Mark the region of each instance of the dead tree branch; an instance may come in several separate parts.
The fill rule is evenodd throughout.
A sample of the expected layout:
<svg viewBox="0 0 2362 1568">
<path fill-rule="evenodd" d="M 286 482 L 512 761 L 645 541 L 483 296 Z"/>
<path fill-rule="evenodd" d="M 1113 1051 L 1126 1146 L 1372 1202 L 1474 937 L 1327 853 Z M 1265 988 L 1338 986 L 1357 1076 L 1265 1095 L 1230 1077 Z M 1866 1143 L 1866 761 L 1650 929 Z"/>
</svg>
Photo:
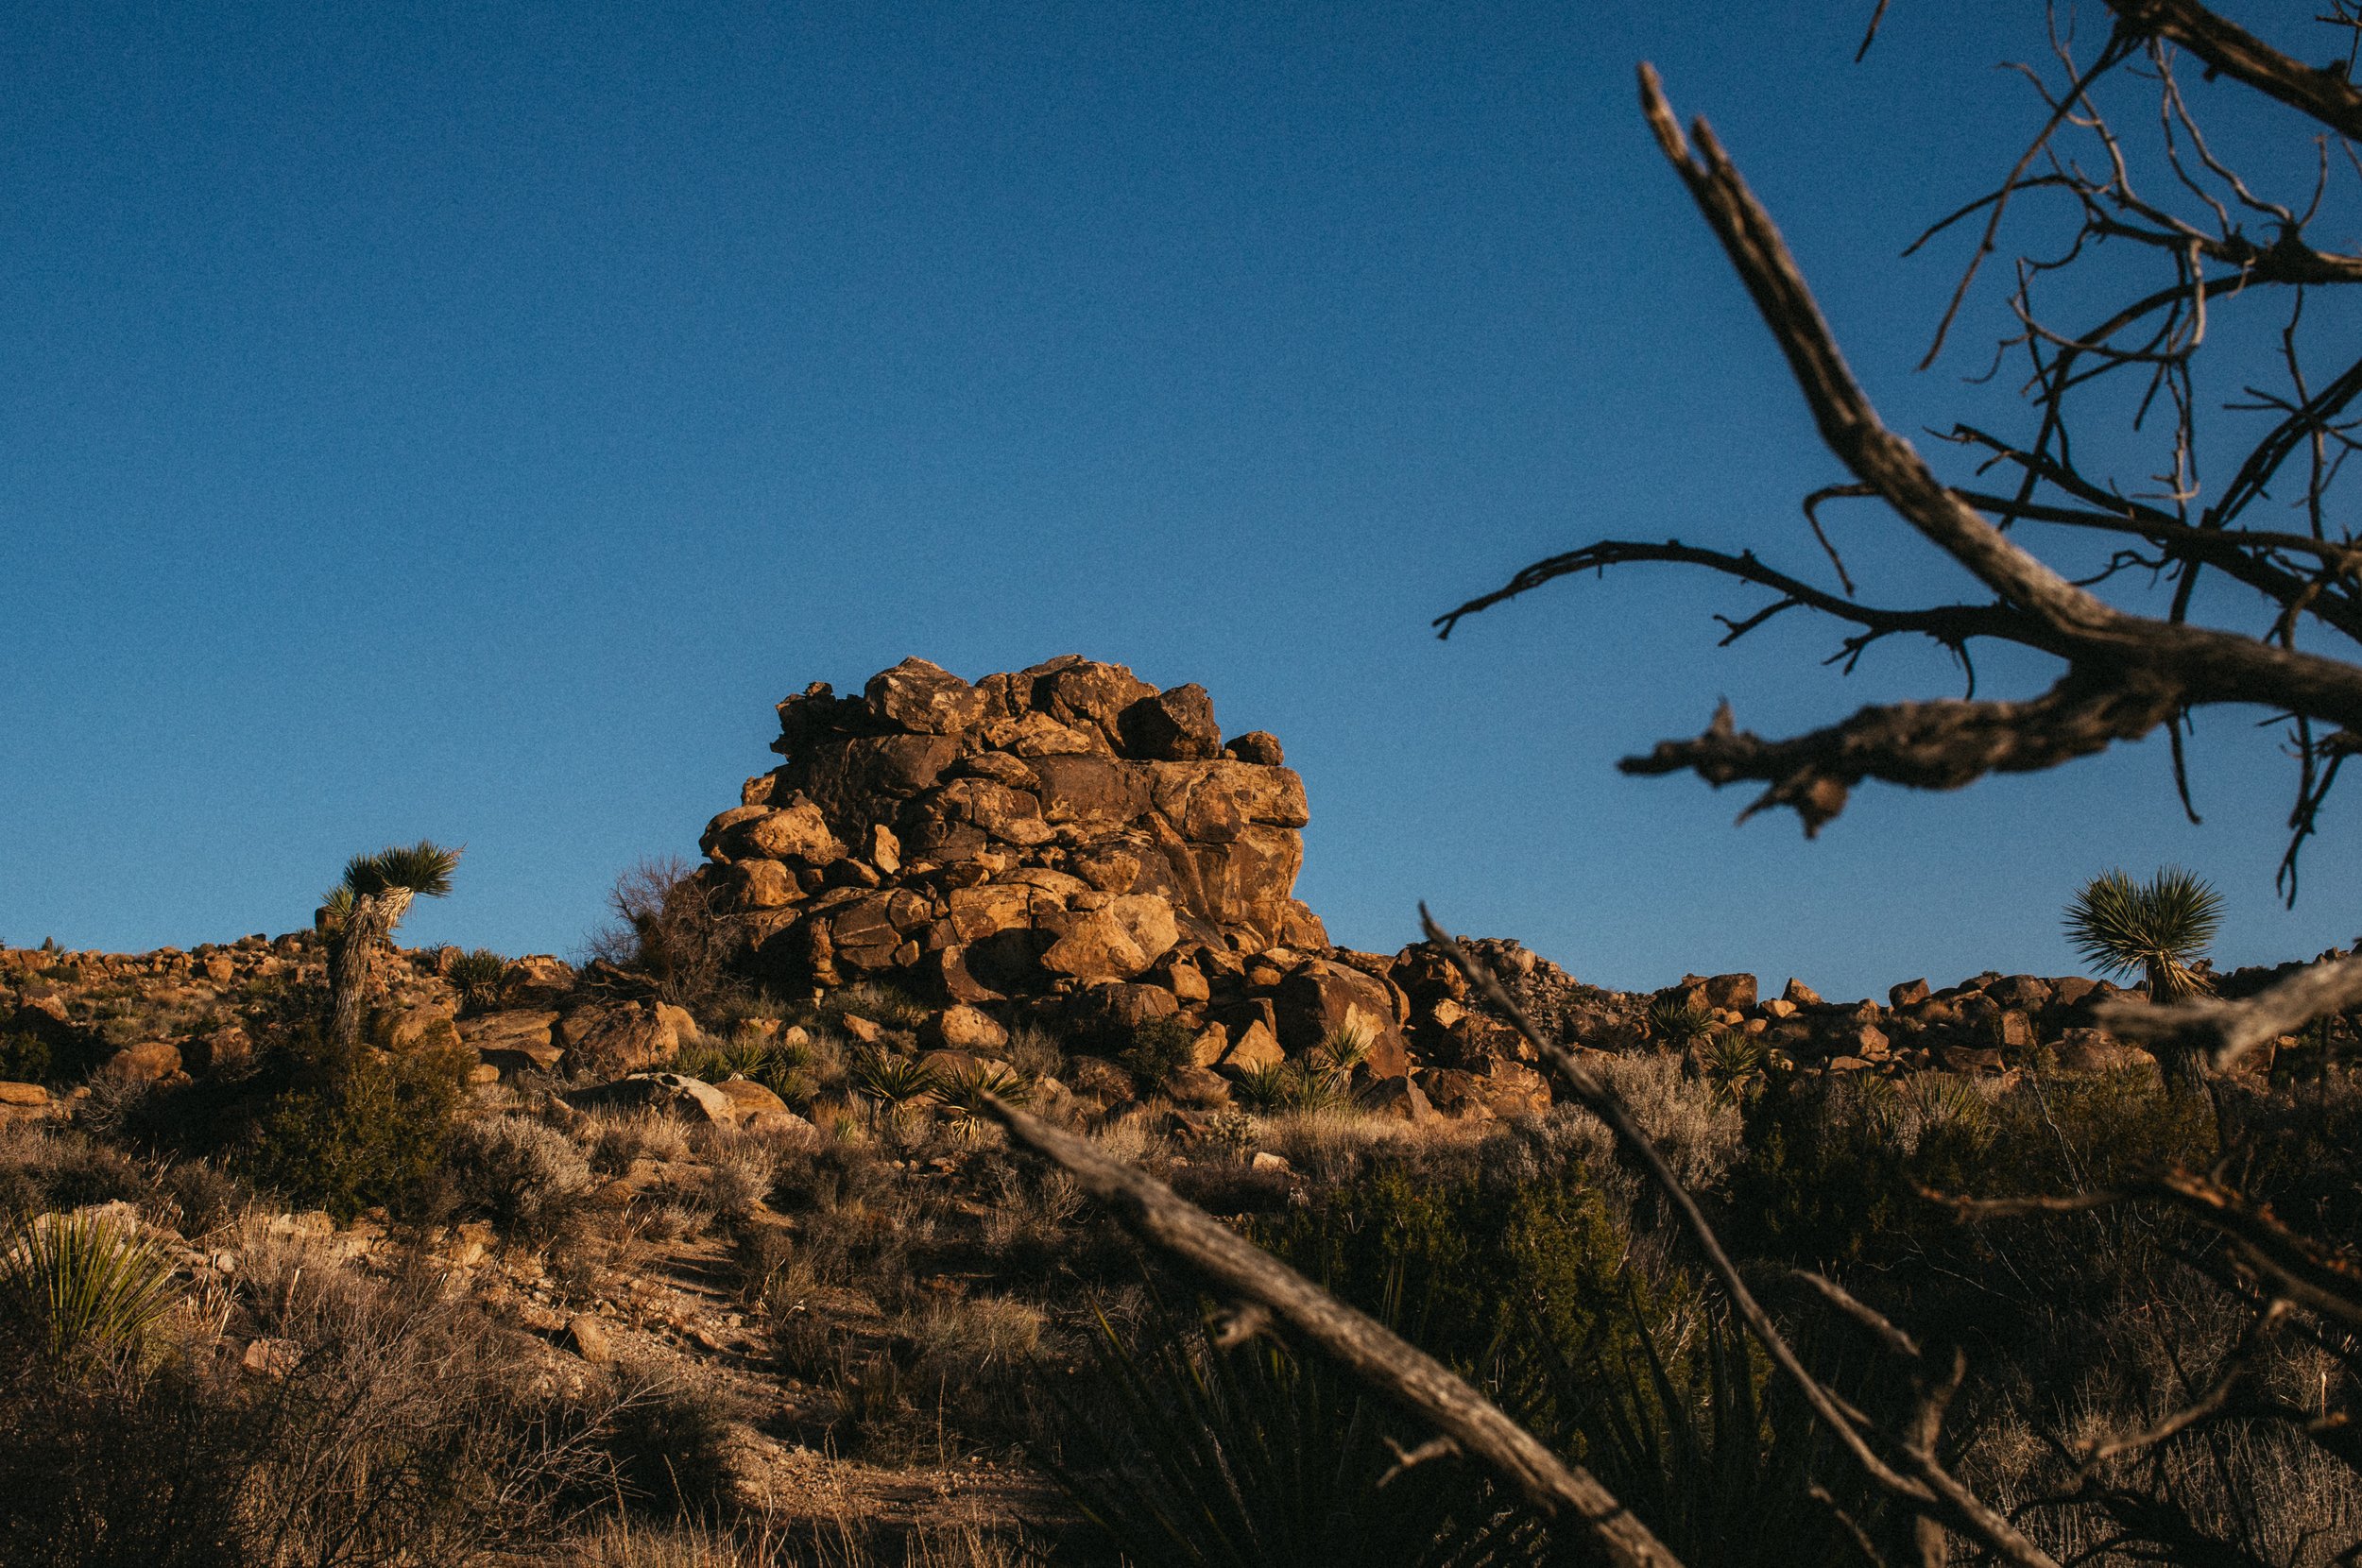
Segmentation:
<svg viewBox="0 0 2362 1568">
<path fill-rule="evenodd" d="M 2164 1007 L 2112 1001 L 2101 1010 L 2097 1022 L 2127 1039 L 2206 1052 L 2215 1070 L 2226 1071 L 2255 1048 L 2281 1035 L 2293 1033 L 2319 1017 L 2362 1005 L 2362 955 L 2311 965 L 2254 996 L 2236 1001 L 2202 996 Z"/>
<path fill-rule="evenodd" d="M 986 1106 L 1015 1140 L 1065 1168 L 1092 1196 L 1106 1203 L 1141 1238 L 1176 1258 L 1220 1288 L 1244 1298 L 1275 1314 L 1362 1382 L 1431 1423 L 1442 1436 L 1485 1465 L 1545 1517 L 1579 1524 L 1609 1560 L 1625 1568 L 1681 1568 L 1678 1559 L 1582 1466 L 1567 1464 L 1448 1370 L 1364 1314 L 1342 1303 L 1148 1176 L 1103 1153 L 1089 1143 L 988 1095 Z"/>
<path fill-rule="evenodd" d="M 1554 1036 L 1542 1033 L 1494 974 L 1440 927 L 1422 906 L 1422 928 L 1481 995 L 1534 1049 L 1578 1100 L 1608 1128 L 1617 1144 L 1673 1209 L 1740 1321 L 1853 1460 L 1876 1486 L 1927 1518 L 1973 1539 L 2018 1568 L 2056 1568 L 2055 1561 L 1952 1474 L 1935 1453 L 1943 1411 L 1964 1371 L 1956 1361 L 1933 1375 L 1914 1357 L 1921 1406 L 1904 1432 L 1881 1433 L 1809 1372 L 1748 1286 L 1700 1206 L 1619 1097 Z M 1890 1348 L 1912 1342 L 1894 1326 L 1824 1279 L 1815 1287 L 1833 1301 L 1842 1297 L 1849 1317 L 1884 1325 L 1879 1338 Z"/>
<path fill-rule="evenodd" d="M 2027 69 L 2050 111 L 2044 129 L 1998 188 L 1960 207 L 1920 241 L 1982 213 L 1981 260 L 2014 191 L 2068 202 L 2079 226 L 2062 252 L 2021 260 L 2010 303 L 2030 370 L 2025 390 L 2040 420 L 2023 444 L 1958 424 L 1950 437 L 2014 474 L 2014 485 L 1992 488 L 1945 485 L 1909 441 L 1887 426 L 1854 376 L 1780 232 L 1703 118 L 1682 127 L 1650 67 L 1639 73 L 1643 114 L 1773 336 L 1825 445 L 1851 476 L 1807 499 L 1806 516 L 1824 549 L 1817 505 L 1838 496 L 1878 500 L 1994 596 L 1993 603 L 1877 609 L 1857 604 L 1846 565 L 1829 550 L 1843 593 L 1826 591 L 1746 552 L 1607 539 L 1532 563 L 1500 587 L 1436 618 L 1446 637 L 1466 618 L 1564 575 L 1642 562 L 1693 565 L 1771 591 L 1774 599 L 1745 617 L 1720 616 L 1724 646 L 1790 608 L 1853 624 L 1834 660 L 1850 670 L 1867 646 L 1896 632 L 1929 636 L 1963 660 L 1977 639 L 2015 643 L 2056 656 L 2067 667 L 2048 694 L 2017 703 L 1930 702 L 1865 708 L 1844 723 L 1782 741 L 1737 732 L 1727 712 L 1699 740 L 1668 741 L 1620 765 L 1631 774 L 1694 773 L 1716 786 L 1746 780 L 1765 788 L 1742 818 L 1773 804 L 1796 809 L 1808 833 L 1828 822 L 1864 778 L 1926 789 L 1955 789 L 1992 773 L 2050 769 L 2217 705 L 2258 706 L 2299 725 L 2302 790 L 2280 880 L 2293 898 L 2294 862 L 2336 774 L 2311 731 L 2362 733 L 2362 668 L 2299 644 L 2300 620 L 2362 646 L 2362 540 L 2327 530 L 2325 496 L 2362 438 L 2362 359 L 2318 382 L 2301 361 L 2298 331 L 2307 292 L 2362 283 L 2362 258 L 2307 239 L 2329 185 L 2326 142 L 2311 200 L 2271 200 L 2222 159 L 2173 74 L 2178 46 L 2218 73 L 2299 109 L 2343 136 L 2362 128 L 2362 95 L 2339 72 L 2304 66 L 2188 0 L 2108 0 L 2118 24 L 2096 60 L 2080 65 L 2054 33 L 2062 88 Z M 2191 368 L 2216 317 L 2276 291 L 2294 302 L 2281 336 L 2286 392 L 2248 387 L 2228 407 L 2268 416 L 2269 427 L 2243 448 L 2217 500 L 2199 505 L 2198 394 Z M 2125 371 L 2139 378 L 2132 430 L 2163 409 L 2161 469 L 2136 496 L 2080 466 L 2068 400 Z M 2036 288 L 2113 241 L 2108 265 L 2165 272 L 2134 280 L 2096 325 L 2054 326 L 2038 307 Z M 2135 158 L 2100 109 L 2102 81 L 2124 74 L 2155 84 L 2163 163 L 2173 176 L 2162 197 L 2140 189 Z M 2133 540 L 2093 577 L 2072 581 L 2006 532 L 2028 521 Z M 2265 602 L 2272 623 L 2264 635 L 2193 623 L 2194 589 L 2210 569 Z M 2142 615 L 2101 599 L 2092 586 L 2145 567 L 2172 590 L 2167 614 Z M 2280 485 L 2298 486 L 2310 532 L 2246 526 L 2246 517 Z M 2086 140 L 2097 154 L 2088 163 L 2067 139 Z"/>
</svg>

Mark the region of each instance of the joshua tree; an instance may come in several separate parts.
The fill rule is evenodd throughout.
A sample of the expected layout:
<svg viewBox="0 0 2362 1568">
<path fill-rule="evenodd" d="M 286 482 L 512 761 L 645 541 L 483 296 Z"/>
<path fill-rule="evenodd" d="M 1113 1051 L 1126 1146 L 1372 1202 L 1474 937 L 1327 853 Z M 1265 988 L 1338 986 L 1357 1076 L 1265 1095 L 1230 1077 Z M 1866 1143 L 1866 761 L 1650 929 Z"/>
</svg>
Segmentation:
<svg viewBox="0 0 2362 1568">
<path fill-rule="evenodd" d="M 322 912 L 333 936 L 331 1039 L 341 1052 L 358 1048 L 363 1003 L 374 976 L 378 953 L 417 896 L 439 897 L 448 895 L 461 851 L 422 841 L 412 846 L 390 846 L 375 854 L 354 857 L 347 865 L 342 882 L 327 895 Z"/>
<path fill-rule="evenodd" d="M 2070 904 L 2063 921 L 2070 938 L 2086 962 L 2106 975 L 2144 974 L 2152 1001 L 2177 1001 L 2213 990 L 2208 979 L 2191 966 L 2214 937 L 2221 919 L 2222 897 L 2209 883 L 2180 867 L 2161 868 L 2147 885 L 2136 883 L 2120 870 L 2109 871 L 2082 887 Z"/>
<path fill-rule="evenodd" d="M 2214 937 L 2222 916 L 2222 895 L 2205 880 L 2177 866 L 2159 869 L 2147 884 L 2136 883 L 2121 870 L 2112 870 L 2085 884 L 2070 902 L 2063 920 L 2069 938 L 2087 963 L 2108 975 L 2144 974 L 2152 1003 L 2174 1003 L 2213 991 L 2208 978 L 2191 966 Z M 2201 1075 L 2200 1058 L 2195 1050 L 2165 1042 L 2168 1067 L 2179 1079 L 2195 1080 Z"/>
</svg>

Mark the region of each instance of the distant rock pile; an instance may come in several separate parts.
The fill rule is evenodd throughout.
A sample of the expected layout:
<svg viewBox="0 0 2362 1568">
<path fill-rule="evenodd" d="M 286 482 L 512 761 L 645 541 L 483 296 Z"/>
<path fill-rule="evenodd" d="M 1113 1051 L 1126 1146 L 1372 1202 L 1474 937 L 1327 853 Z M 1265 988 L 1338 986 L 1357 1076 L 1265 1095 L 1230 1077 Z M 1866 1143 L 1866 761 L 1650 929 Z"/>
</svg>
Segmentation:
<svg viewBox="0 0 2362 1568">
<path fill-rule="evenodd" d="M 863 696 L 839 698 L 822 682 L 779 704 L 781 765 L 745 783 L 739 806 L 713 818 L 699 844 L 712 864 L 700 875 L 746 923 L 753 970 L 771 983 L 817 989 L 891 974 L 947 1002 L 975 1003 L 1133 982 L 1179 949 L 1236 954 L 1328 946 L 1321 922 L 1292 895 L 1308 812 L 1304 789 L 1273 736 L 1256 731 L 1224 741 L 1207 693 L 1194 683 L 1160 691 L 1123 668 L 1070 656 L 971 684 L 923 659 L 911 658 L 869 680 Z"/>
</svg>

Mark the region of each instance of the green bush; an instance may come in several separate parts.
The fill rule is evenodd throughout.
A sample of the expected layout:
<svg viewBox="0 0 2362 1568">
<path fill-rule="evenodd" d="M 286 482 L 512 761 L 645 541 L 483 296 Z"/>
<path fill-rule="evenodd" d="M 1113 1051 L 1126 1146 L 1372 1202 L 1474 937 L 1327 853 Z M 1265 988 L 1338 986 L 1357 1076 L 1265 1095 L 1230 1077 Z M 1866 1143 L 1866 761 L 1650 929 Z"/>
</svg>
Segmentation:
<svg viewBox="0 0 2362 1568">
<path fill-rule="evenodd" d="M 502 979 L 506 969 L 506 959 L 488 949 L 480 948 L 459 954 L 451 964 L 447 978 L 457 993 L 463 1007 L 471 1010 L 483 1010 L 497 1001 Z"/>
<path fill-rule="evenodd" d="M 40 1034 L 28 1030 L 0 1031 L 0 1081 L 26 1082 L 46 1082 L 51 1069 L 52 1055 L 47 1042 Z"/>
<path fill-rule="evenodd" d="M 1374 1400 L 1323 1360 L 1294 1355 L 1266 1337 L 1225 1352 L 1202 1326 L 1157 1323 L 1137 1336 L 1122 1337 L 1102 1320 L 1096 1377 L 1087 1394 L 1068 1395 L 1064 1454 L 1053 1469 L 1080 1508 L 1125 1560 L 1143 1568 L 1309 1568 L 1348 1563 L 1388 1568 L 1485 1559 L 1488 1538 L 1514 1532 L 1515 1517 L 1498 1504 L 1481 1470 L 1455 1457 L 1435 1459 L 1382 1480 L 1427 1434 Z"/>
<path fill-rule="evenodd" d="M 1156 1093 L 1181 1069 L 1190 1065 L 1190 1057 L 1197 1031 L 1176 1015 L 1144 1020 L 1131 1030 L 1128 1042 L 1119 1053 L 1118 1060 L 1134 1077 L 1144 1092 Z"/>
<path fill-rule="evenodd" d="M 1257 1220 L 1252 1233 L 1258 1241 L 1356 1306 L 1376 1313 L 1396 1290 L 1413 1310 L 1412 1338 L 1463 1372 L 1478 1369 L 1506 1338 L 1532 1330 L 1569 1345 L 1585 1342 L 1603 1330 L 1623 1293 L 1627 1241 L 1580 1162 L 1568 1162 L 1537 1176 L 1513 1181 L 1477 1173 L 1442 1177 L 1395 1166 L 1340 1185 L 1278 1218 Z"/>
<path fill-rule="evenodd" d="M 237 1161 L 248 1179 L 348 1220 L 372 1205 L 409 1210 L 441 1183 L 445 1150 L 471 1061 L 466 1051 L 432 1048 L 390 1056 L 366 1048 L 344 1057 L 312 1036 L 281 1052 L 269 1076 L 279 1082 L 259 1111 L 253 1138 Z"/>
</svg>

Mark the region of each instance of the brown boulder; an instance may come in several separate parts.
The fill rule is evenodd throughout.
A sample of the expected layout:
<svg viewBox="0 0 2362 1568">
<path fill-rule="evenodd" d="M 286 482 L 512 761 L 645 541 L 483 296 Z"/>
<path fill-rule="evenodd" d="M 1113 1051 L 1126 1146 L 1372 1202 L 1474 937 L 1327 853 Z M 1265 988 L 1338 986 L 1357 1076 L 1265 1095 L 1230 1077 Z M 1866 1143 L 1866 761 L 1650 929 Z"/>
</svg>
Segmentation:
<svg viewBox="0 0 2362 1568">
<path fill-rule="evenodd" d="M 1243 1071 L 1263 1069 L 1284 1063 L 1286 1056 L 1273 1029 L 1259 1018 L 1254 1018 L 1238 1029 L 1226 1031 L 1231 1043 L 1220 1063 L 1222 1066 Z"/>
<path fill-rule="evenodd" d="M 643 1002 L 591 1003 L 560 1015 L 552 1037 L 565 1050 L 565 1065 L 573 1076 L 613 1080 L 670 1062 L 678 1053 L 682 1042 L 674 1021 L 660 1014 L 657 1007 Z"/>
<path fill-rule="evenodd" d="M 1757 999 L 1757 980 L 1754 974 L 1731 973 L 1708 977 L 1703 983 L 1706 1005 L 1711 1008 L 1743 1012 L 1755 1006 Z"/>
<path fill-rule="evenodd" d="M 1146 968 L 1150 961 L 1112 909 L 1085 912 L 1059 912 L 1043 917 L 1039 928 L 1052 936 L 1052 943 L 1039 956 L 1039 963 L 1047 970 L 1087 981 L 1128 979 Z"/>
<path fill-rule="evenodd" d="M 116 1082 L 129 1083 L 150 1083 L 181 1072 L 181 1056 L 178 1048 L 168 1042 L 151 1041 L 132 1045 L 115 1052 L 99 1067 L 99 1076 Z"/>
<path fill-rule="evenodd" d="M 869 679 L 864 695 L 871 713 L 882 724 L 911 733 L 950 735 L 976 727 L 984 716 L 985 697 L 967 683 L 924 658 L 911 657 Z"/>
<path fill-rule="evenodd" d="M 1284 751 L 1277 738 L 1265 731 L 1249 731 L 1233 738 L 1224 748 L 1224 754 L 1240 761 L 1255 765 L 1275 767 L 1284 765 Z"/>
<path fill-rule="evenodd" d="M 1927 982 L 1924 978 L 1896 984 L 1889 989 L 1890 1005 L 1898 1010 L 1914 1006 L 1928 999 L 1931 993 Z"/>
<path fill-rule="evenodd" d="M 1273 999 L 1279 1041 L 1292 1055 L 1312 1051 L 1340 1031 L 1356 1033 L 1367 1041 L 1369 1072 L 1381 1080 L 1408 1072 L 1408 1045 L 1395 1021 L 1396 1014 L 1394 988 L 1387 982 L 1345 964 L 1315 959 L 1287 975 L 1275 989 Z"/>
<path fill-rule="evenodd" d="M 1200 684 L 1190 683 L 1141 698 L 1125 707 L 1119 716 L 1119 729 L 1126 753 L 1138 758 L 1178 761 L 1213 758 L 1222 755 L 1222 741 L 1210 697 Z"/>
<path fill-rule="evenodd" d="M 1132 705 L 1156 693 L 1154 688 L 1135 677 L 1128 668 L 1065 655 L 1021 673 L 1032 678 L 1029 706 L 1071 727 L 1098 732 L 1110 745 L 1121 745 L 1121 714 Z"/>
<path fill-rule="evenodd" d="M 741 1118 L 735 1099 L 722 1089 L 684 1074 L 667 1073 L 635 1073 L 619 1080 L 572 1091 L 562 1098 L 577 1109 L 600 1108 L 660 1113 L 688 1122 L 734 1127 Z"/>
<path fill-rule="evenodd" d="M 992 1053 L 1008 1044 L 1008 1031 L 994 1018 L 974 1006 L 961 1004 L 930 1015 L 919 1027 L 920 1042 L 931 1048 Z"/>
<path fill-rule="evenodd" d="M 1416 1124 L 1437 1120 L 1437 1113 L 1417 1082 L 1405 1074 L 1378 1077 L 1362 1090 L 1360 1097 L 1364 1108 L 1377 1116 Z"/>
</svg>

